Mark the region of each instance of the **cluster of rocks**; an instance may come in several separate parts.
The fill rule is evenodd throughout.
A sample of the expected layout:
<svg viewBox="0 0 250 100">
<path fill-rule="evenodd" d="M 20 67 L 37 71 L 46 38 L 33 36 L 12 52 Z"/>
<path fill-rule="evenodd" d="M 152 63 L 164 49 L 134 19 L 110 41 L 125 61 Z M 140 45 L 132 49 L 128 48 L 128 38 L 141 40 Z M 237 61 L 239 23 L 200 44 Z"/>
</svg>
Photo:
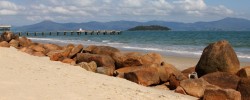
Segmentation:
<svg viewBox="0 0 250 100">
<path fill-rule="evenodd" d="M 117 77 L 123 78 L 142 85 L 165 89 L 173 90 L 178 93 L 190 95 L 199 98 L 206 100 L 248 100 L 250 97 L 250 67 L 245 67 L 240 69 L 239 61 L 233 49 L 227 41 L 219 41 L 210 45 L 204 49 L 203 53 L 197 65 L 182 71 L 180 71 L 170 64 L 164 61 L 164 59 L 161 55 L 156 53 L 152 53 L 144 54 L 136 52 L 122 52 L 115 48 L 107 46 L 97 46 L 93 45 L 86 47 L 82 45 L 77 45 L 69 44 L 65 46 L 60 46 L 53 44 L 48 44 L 34 43 L 30 40 L 25 37 L 19 37 L 10 32 L 6 32 L 1 35 L 0 40 L 0 47 L 8 47 L 13 46 L 21 51 L 32 55 L 41 57 L 45 56 L 49 57 L 53 61 L 59 61 L 81 67 L 89 71 Z M 193 78 L 191 74 L 197 74 Z"/>
</svg>

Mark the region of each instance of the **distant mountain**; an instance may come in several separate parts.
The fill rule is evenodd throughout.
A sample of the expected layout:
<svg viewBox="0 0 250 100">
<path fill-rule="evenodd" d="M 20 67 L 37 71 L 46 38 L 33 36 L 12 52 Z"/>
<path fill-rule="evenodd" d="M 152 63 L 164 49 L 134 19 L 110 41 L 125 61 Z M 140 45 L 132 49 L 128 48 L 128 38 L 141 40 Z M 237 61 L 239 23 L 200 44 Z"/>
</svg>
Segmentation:
<svg viewBox="0 0 250 100">
<path fill-rule="evenodd" d="M 172 30 L 175 31 L 250 31 L 250 20 L 238 18 L 229 18 L 229 17 L 217 21 L 205 22 L 185 23 L 177 22 L 157 21 L 140 22 L 132 21 L 120 21 L 102 22 L 98 22 L 92 21 L 94 22 L 78 23 L 58 23 L 51 21 L 44 21 L 36 24 L 18 27 L 15 27 L 11 30 L 16 31 L 55 31 L 78 30 L 81 28 L 87 30 L 127 30 L 134 27 L 142 25 L 158 25 L 168 27 Z"/>
</svg>

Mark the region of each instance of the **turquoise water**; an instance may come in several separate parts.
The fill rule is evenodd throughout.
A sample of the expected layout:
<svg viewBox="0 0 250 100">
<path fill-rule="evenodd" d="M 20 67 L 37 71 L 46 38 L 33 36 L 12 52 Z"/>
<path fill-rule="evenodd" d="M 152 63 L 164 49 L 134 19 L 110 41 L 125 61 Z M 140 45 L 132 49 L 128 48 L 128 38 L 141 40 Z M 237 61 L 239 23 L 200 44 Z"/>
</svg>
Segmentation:
<svg viewBox="0 0 250 100">
<path fill-rule="evenodd" d="M 125 31 L 120 35 L 83 35 L 79 36 L 75 35 L 61 36 L 35 36 L 37 37 L 32 36 L 28 37 L 34 41 L 43 42 L 55 43 L 60 44 L 66 44 L 70 43 L 88 45 L 104 45 L 111 46 L 125 50 L 137 51 L 148 52 L 157 52 L 169 56 L 185 56 L 199 58 L 203 50 L 208 44 L 221 40 L 228 40 L 234 48 L 239 58 L 242 60 L 250 62 L 250 32 L 220 32 L 198 31 L 137 31 L 135 32 Z"/>
</svg>

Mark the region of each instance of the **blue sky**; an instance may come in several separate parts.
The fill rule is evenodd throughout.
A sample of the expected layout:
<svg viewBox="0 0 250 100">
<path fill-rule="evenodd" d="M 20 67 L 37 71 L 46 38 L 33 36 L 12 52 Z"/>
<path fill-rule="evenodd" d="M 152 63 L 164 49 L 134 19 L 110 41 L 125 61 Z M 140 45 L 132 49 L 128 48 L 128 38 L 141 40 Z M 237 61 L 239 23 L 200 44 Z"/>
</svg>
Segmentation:
<svg viewBox="0 0 250 100">
<path fill-rule="evenodd" d="M 9 24 L 17 26 L 24 25 L 32 24 L 40 22 L 44 20 L 50 20 L 61 23 L 76 22 L 81 23 L 79 22 L 99 21 L 103 22 L 123 20 L 134 21 L 145 21 L 156 20 L 169 21 L 186 22 L 209 21 L 218 20 L 227 17 L 234 17 L 241 18 L 250 19 L 250 13 L 249 8 L 250 0 L 0 0 L 0 24 Z"/>
</svg>

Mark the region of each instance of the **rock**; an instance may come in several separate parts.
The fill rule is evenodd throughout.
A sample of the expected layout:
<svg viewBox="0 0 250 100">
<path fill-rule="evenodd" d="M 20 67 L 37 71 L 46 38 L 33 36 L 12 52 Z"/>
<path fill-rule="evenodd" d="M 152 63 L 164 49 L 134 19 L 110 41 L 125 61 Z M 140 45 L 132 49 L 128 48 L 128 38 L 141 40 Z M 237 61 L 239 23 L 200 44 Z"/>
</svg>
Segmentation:
<svg viewBox="0 0 250 100">
<path fill-rule="evenodd" d="M 46 44 L 42 45 L 45 46 L 43 47 L 49 51 L 62 50 L 62 47 L 59 46 L 54 44 Z"/>
<path fill-rule="evenodd" d="M 62 60 L 63 63 L 72 64 L 70 65 L 75 65 L 76 64 L 75 60 L 68 58 L 66 58 Z"/>
<path fill-rule="evenodd" d="M 228 41 L 224 40 L 223 41 L 219 41 L 215 43 L 213 43 L 208 46 L 204 49 L 201 57 L 197 65 L 196 64 L 196 69 L 195 69 L 198 74 L 199 78 L 200 77 L 206 74 L 219 71 L 222 72 L 228 72 L 234 74 L 239 70 L 240 66 L 239 61 L 235 52 L 231 46 Z"/>
<path fill-rule="evenodd" d="M 178 93 L 186 95 L 186 93 L 184 89 L 182 87 L 178 86 L 175 90 L 176 93 Z"/>
<path fill-rule="evenodd" d="M 83 48 L 83 44 L 82 46 L 81 44 L 77 46 L 72 49 L 68 57 L 71 58 L 75 57 L 78 52 L 79 54 L 82 50 Z"/>
<path fill-rule="evenodd" d="M 87 62 L 81 62 L 81 63 L 79 63 L 77 66 L 79 66 L 87 70 L 87 71 L 96 72 L 97 71 L 97 64 L 94 61 L 91 61 L 90 63 L 87 63 Z M 100 70 L 100 69 L 99 69 Z M 100 72 L 100 71 L 99 72 Z"/>
<path fill-rule="evenodd" d="M 188 68 L 180 72 L 182 73 L 188 78 L 190 76 L 188 75 L 194 72 L 195 72 L 195 67 L 192 67 Z"/>
<path fill-rule="evenodd" d="M 65 52 L 62 50 L 55 50 L 51 51 L 47 53 L 46 52 L 46 56 L 50 57 L 54 55 L 55 54 Z"/>
<path fill-rule="evenodd" d="M 105 75 L 112 76 L 113 74 L 113 69 L 109 67 L 97 67 L 97 73 L 104 74 Z"/>
<path fill-rule="evenodd" d="M 124 78 L 124 73 L 128 73 L 131 72 L 142 69 L 144 67 L 142 66 L 133 67 L 135 66 L 131 67 L 126 67 L 118 69 L 114 71 L 114 76 L 122 78 Z"/>
<path fill-rule="evenodd" d="M 214 88 L 209 88 L 205 90 L 203 100 L 241 100 L 241 96 L 240 92 L 237 91 L 232 89 L 228 89 Z M 247 99 L 249 100 L 249 98 Z"/>
<path fill-rule="evenodd" d="M 112 58 L 115 60 L 116 68 L 117 69 L 125 67 L 136 66 L 142 66 L 142 60 L 141 62 L 140 58 L 142 55 L 140 53 L 134 52 L 125 53 L 125 54 L 118 52 L 112 54 Z"/>
<path fill-rule="evenodd" d="M 236 91 L 238 84 L 238 83 L 240 80 L 241 79 L 237 76 L 236 75 L 225 72 L 214 72 L 216 73 L 211 73 L 203 76 L 201 77 L 209 83 L 220 87 L 226 89 L 235 89 Z"/>
<path fill-rule="evenodd" d="M 169 83 L 170 85 L 169 86 L 170 90 L 175 90 L 179 85 L 180 87 L 180 83 L 181 79 L 180 79 L 173 74 L 171 74 L 169 78 Z"/>
<path fill-rule="evenodd" d="M 34 52 L 32 55 L 40 57 L 42 57 L 46 55 L 42 52 Z"/>
<path fill-rule="evenodd" d="M 163 63 L 163 59 L 161 55 L 157 53 L 149 53 L 147 54 L 146 54 L 140 57 L 141 61 L 142 61 L 143 65 L 154 64 L 162 65 L 161 64 Z"/>
<path fill-rule="evenodd" d="M 65 57 L 60 53 L 56 53 L 50 56 L 50 60 L 55 61 L 62 61 Z"/>
<path fill-rule="evenodd" d="M 160 76 L 160 80 L 163 82 L 168 81 L 171 75 L 173 75 L 177 77 L 179 81 L 184 80 L 182 79 L 187 79 L 181 72 L 172 65 L 165 62 L 163 63 L 162 64 L 162 65 L 158 67 L 157 68 Z"/>
<path fill-rule="evenodd" d="M 192 96 L 200 98 L 203 97 L 204 93 L 205 90 L 207 85 L 208 85 L 210 84 L 203 79 L 204 78 L 201 78 L 197 79 L 187 79 L 180 82 L 180 86 L 185 90 L 187 94 Z"/>
<path fill-rule="evenodd" d="M 1 38 L 2 41 L 10 42 L 12 39 L 18 39 L 18 36 L 14 34 L 11 32 L 7 32 L 9 31 L 2 33 L 0 38 Z"/>
<path fill-rule="evenodd" d="M 37 52 L 41 52 L 45 53 L 46 51 L 43 47 L 42 45 L 38 45 L 34 44 L 36 45 L 30 45 L 28 48 L 32 49 Z"/>
<path fill-rule="evenodd" d="M 27 37 L 22 37 L 17 40 L 20 42 L 20 46 L 23 47 L 27 47 L 32 44 L 31 40 L 26 38 Z"/>
<path fill-rule="evenodd" d="M 237 88 L 237 92 L 238 90 L 241 94 L 241 96 L 242 100 L 249 100 L 250 96 L 250 78 L 242 78 L 239 83 Z"/>
<path fill-rule="evenodd" d="M 124 73 L 124 78 L 131 81 L 142 85 L 147 86 L 158 84 L 160 83 L 159 74 L 157 72 L 158 70 L 157 69 L 152 67 L 147 67 L 149 68 L 144 68 L 140 70 L 135 71 L 127 73 Z"/>
<path fill-rule="evenodd" d="M 68 44 L 65 48 L 64 46 L 63 52 L 60 54 L 64 57 L 67 58 L 71 52 L 74 47 L 74 45 L 72 44 Z"/>
<path fill-rule="evenodd" d="M 9 42 L 10 46 L 17 48 L 19 47 L 19 41 L 13 39 Z"/>
<path fill-rule="evenodd" d="M 31 55 L 33 55 L 34 51 L 34 50 L 27 47 L 24 47 L 18 50 L 26 53 L 27 53 Z"/>
<path fill-rule="evenodd" d="M 1 42 L 0 43 L 0 47 L 10 47 L 10 44 L 8 42 L 4 41 L 3 41 Z"/>
<path fill-rule="evenodd" d="M 88 62 L 95 61 L 98 67 L 108 67 L 109 69 L 112 73 L 112 76 L 115 69 L 115 63 L 113 59 L 109 56 L 105 55 L 92 54 L 86 53 L 78 53 L 76 57 L 76 61 L 77 63 L 84 62 Z"/>
<path fill-rule="evenodd" d="M 245 78 L 250 77 L 250 66 L 246 66 L 248 67 L 244 67 L 237 72 L 237 75 L 242 78 Z"/>
<path fill-rule="evenodd" d="M 98 46 L 92 45 L 87 46 L 89 47 L 83 48 L 82 52 L 85 53 L 91 53 L 93 49 L 94 49 Z"/>
<path fill-rule="evenodd" d="M 93 54 L 107 55 L 111 56 L 112 54 L 116 52 L 120 52 L 121 51 L 116 48 L 108 46 L 97 46 L 91 49 L 93 50 L 89 51 Z"/>
</svg>

